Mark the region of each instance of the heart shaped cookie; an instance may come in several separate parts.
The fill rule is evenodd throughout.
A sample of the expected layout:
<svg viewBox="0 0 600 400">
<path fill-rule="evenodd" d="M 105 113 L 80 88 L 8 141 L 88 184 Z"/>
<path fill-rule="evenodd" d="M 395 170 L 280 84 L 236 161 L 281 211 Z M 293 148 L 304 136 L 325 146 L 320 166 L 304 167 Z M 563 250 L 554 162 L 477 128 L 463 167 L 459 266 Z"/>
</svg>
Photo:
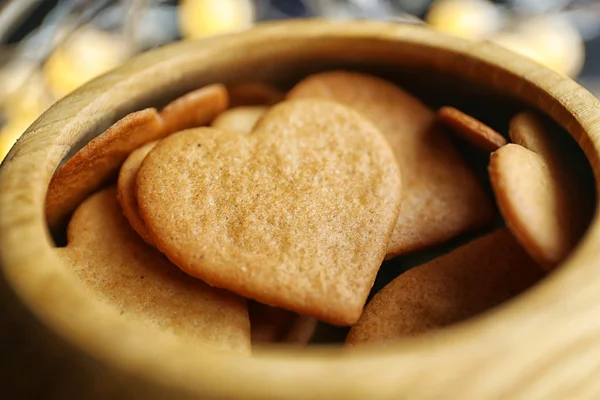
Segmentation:
<svg viewBox="0 0 600 400">
<path fill-rule="evenodd" d="M 438 329 L 474 316 L 502 303 L 527 289 L 544 276 L 543 272 L 521 247 L 507 229 L 501 229 L 477 239 L 445 255 L 402 274 L 377 293 L 366 307 L 358 323 L 351 328 L 346 344 L 381 343 Z"/>
<path fill-rule="evenodd" d="M 400 176 L 394 154 L 377 128 L 355 111 L 337 103 L 320 100 L 301 100 L 279 103 L 263 116 L 251 135 L 206 128 L 199 128 L 178 133 L 162 140 L 146 157 L 138 173 L 137 195 L 140 212 L 157 247 L 185 272 L 215 286 L 224 288 L 262 303 L 283 308 L 341 325 L 354 323 L 359 317 L 382 260 L 396 219 L 401 198 Z"/>
<path fill-rule="evenodd" d="M 246 300 L 222 289 L 212 288 L 199 280 L 190 277 L 181 271 L 156 250 L 146 245 L 130 227 L 123 215 L 117 201 L 115 188 L 108 188 L 91 196 L 77 208 L 69 225 L 67 247 L 55 250 L 71 271 L 98 300 L 108 305 L 130 322 L 140 324 L 149 329 L 155 329 L 168 332 L 178 337 L 186 337 L 197 342 L 203 342 L 215 348 L 249 353 L 250 349 L 250 330 Z"/>
<path fill-rule="evenodd" d="M 148 143 L 132 152 L 122 165 L 119 174 L 117 188 L 118 186 L 118 198 L 125 215 L 136 232 L 149 244 L 153 246 L 155 245 L 144 223 L 139 214 L 136 195 L 136 180 L 139 169 L 145 157 L 158 142 L 158 140 Z M 217 128 L 235 131 L 242 133 L 250 133 L 258 120 L 269 108 L 265 106 L 241 106 L 227 110 L 222 113 L 213 121 L 212 126 Z M 174 115 L 173 110 L 170 114 Z"/>
<path fill-rule="evenodd" d="M 310 76 L 297 84 L 288 94 L 288 99 L 307 98 L 325 98 L 338 101 L 359 111 L 379 128 L 393 149 L 402 173 L 404 196 L 396 225 L 389 242 L 386 258 L 425 248 L 445 241 L 469 230 L 489 223 L 494 217 L 495 211 L 491 201 L 480 184 L 475 174 L 461 157 L 445 133 L 435 123 L 435 113 L 414 97 L 391 83 L 373 76 L 353 72 L 331 71 Z"/>
</svg>

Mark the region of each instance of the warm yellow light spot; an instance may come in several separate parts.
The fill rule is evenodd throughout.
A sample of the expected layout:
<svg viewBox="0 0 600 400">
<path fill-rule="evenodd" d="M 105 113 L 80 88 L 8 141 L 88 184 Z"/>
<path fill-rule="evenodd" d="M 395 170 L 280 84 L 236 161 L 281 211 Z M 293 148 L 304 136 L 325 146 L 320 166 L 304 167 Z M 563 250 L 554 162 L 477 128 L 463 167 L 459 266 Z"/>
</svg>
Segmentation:
<svg viewBox="0 0 600 400">
<path fill-rule="evenodd" d="M 128 57 L 129 52 L 124 43 L 118 36 L 100 31 L 92 28 L 85 28 L 73 35 L 69 40 L 54 51 L 45 64 L 44 70 L 49 87 L 58 97 L 62 97 L 92 79 L 119 65 Z"/>
<path fill-rule="evenodd" d="M 20 58 L 15 58 L 2 65 L 0 72 L 0 104 L 4 104 L 11 95 L 20 89 L 31 80 L 32 75 L 37 74 L 39 69 L 36 62 Z"/>
<path fill-rule="evenodd" d="M 253 24 L 255 17 L 255 9 L 252 1 L 248 0 L 182 0 L 178 10 L 180 30 L 183 37 L 192 39 L 206 37 L 243 30 L 248 28 Z"/>
<path fill-rule="evenodd" d="M 503 34 L 491 39 L 511 50 L 531 58 L 556 71 L 575 78 L 581 70 L 585 59 L 585 50 L 583 41 L 577 29 L 565 19 L 558 16 L 544 16 L 525 21 L 513 32 Z"/>
<path fill-rule="evenodd" d="M 457 36 L 472 39 L 477 39 L 485 37 L 501 28 L 503 18 L 499 10 L 490 2 L 486 0 L 437 0 L 430 8 L 426 17 L 426 21 L 433 27 L 441 31 Z"/>
<path fill-rule="evenodd" d="M 38 70 L 29 72 L 27 80 L 23 82 L 19 88 L 14 90 L 0 101 L 3 117 L 7 120 L 7 124 L 0 129 L 0 161 L 4 158 L 14 143 L 26 129 L 36 119 L 51 105 L 54 99 L 47 93 L 42 73 Z"/>
<path fill-rule="evenodd" d="M 43 76 L 40 70 L 30 73 L 27 80 L 16 90 L 0 100 L 3 115 L 9 120 L 16 119 L 20 120 L 25 119 L 37 118 L 42 113 L 52 104 L 55 99 L 48 93 Z"/>
</svg>

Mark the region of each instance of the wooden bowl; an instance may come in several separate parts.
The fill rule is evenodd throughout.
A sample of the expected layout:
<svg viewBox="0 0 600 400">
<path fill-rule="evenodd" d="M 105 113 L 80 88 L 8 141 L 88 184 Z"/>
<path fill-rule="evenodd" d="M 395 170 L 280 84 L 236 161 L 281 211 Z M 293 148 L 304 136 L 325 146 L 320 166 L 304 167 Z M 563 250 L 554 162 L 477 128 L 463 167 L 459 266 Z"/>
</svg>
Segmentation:
<svg viewBox="0 0 600 400">
<path fill-rule="evenodd" d="M 174 341 L 158 333 L 141 331 L 107 307 L 99 304 L 67 273 L 53 252 L 43 213 L 44 196 L 51 175 L 63 158 L 123 115 L 150 105 L 159 105 L 191 89 L 213 82 L 263 80 L 286 85 L 313 71 L 336 67 L 352 68 L 395 77 L 410 76 L 412 82 L 432 82 L 449 97 L 477 93 L 477 103 L 486 98 L 506 99 L 533 106 L 550 116 L 578 141 L 598 178 L 600 142 L 600 102 L 569 78 L 487 43 L 474 43 L 449 37 L 420 26 L 362 22 L 301 21 L 267 24 L 245 33 L 203 41 L 178 43 L 144 54 L 65 97 L 37 120 L 11 152 L 0 171 L 0 248 L 2 267 L 0 333 L 4 392 L 11 398 L 102 399 L 109 398 L 346 399 L 597 399 L 600 394 L 600 250 L 600 224 L 594 220 L 586 236 L 567 262 L 557 271 L 524 295 L 482 316 L 432 334 L 404 340 L 384 349 L 369 348 L 350 350 L 324 348 L 259 350 L 251 357 L 217 353 L 197 343 Z"/>
</svg>

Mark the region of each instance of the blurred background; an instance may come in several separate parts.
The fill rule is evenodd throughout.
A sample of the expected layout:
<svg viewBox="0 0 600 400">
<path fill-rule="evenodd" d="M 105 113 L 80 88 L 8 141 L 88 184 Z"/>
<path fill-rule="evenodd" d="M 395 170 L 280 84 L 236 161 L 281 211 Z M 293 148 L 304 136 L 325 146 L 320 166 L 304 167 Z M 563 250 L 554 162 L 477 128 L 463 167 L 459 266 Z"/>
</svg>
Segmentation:
<svg viewBox="0 0 600 400">
<path fill-rule="evenodd" d="M 24 130 L 53 103 L 87 81 L 111 69 L 137 53 L 180 39 L 189 40 L 244 30 L 261 21 L 294 18 L 320 17 L 334 19 L 373 19 L 409 23 L 427 24 L 438 30 L 473 40 L 489 40 L 529 57 L 577 80 L 596 95 L 600 97 L 600 0 L 301 0 L 18 0 L 0 2 L 0 162 Z"/>
</svg>

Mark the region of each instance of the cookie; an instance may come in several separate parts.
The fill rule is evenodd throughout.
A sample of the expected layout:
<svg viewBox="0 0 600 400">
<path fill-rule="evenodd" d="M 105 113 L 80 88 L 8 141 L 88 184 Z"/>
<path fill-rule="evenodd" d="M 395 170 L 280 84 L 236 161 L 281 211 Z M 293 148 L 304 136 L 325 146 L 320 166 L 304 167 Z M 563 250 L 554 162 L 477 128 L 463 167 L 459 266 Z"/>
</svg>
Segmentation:
<svg viewBox="0 0 600 400">
<path fill-rule="evenodd" d="M 377 128 L 355 111 L 334 102 L 319 100 L 301 100 L 278 103 L 265 113 L 250 136 L 211 128 L 200 128 L 179 132 L 164 139 L 146 156 L 138 173 L 137 194 L 140 213 L 157 247 L 184 271 L 217 287 L 222 287 L 254 300 L 340 325 L 352 324 L 358 319 L 383 258 L 396 219 L 401 198 L 400 174 L 392 151 Z"/>
<path fill-rule="evenodd" d="M 440 121 L 450 128 L 450 130 L 463 139 L 484 151 L 488 152 L 492 152 L 496 150 L 507 143 L 506 139 L 502 135 L 492 128 L 471 116 L 453 107 L 445 106 L 440 109 L 438 113 L 438 117 Z"/>
<path fill-rule="evenodd" d="M 442 242 L 472 229 L 486 225 L 493 220 L 495 211 L 492 203 L 476 176 L 452 145 L 449 137 L 435 123 L 435 113 L 415 98 L 391 83 L 376 77 L 358 73 L 339 71 L 333 71 L 312 75 L 298 83 L 288 94 L 288 99 L 307 98 L 327 98 L 341 102 L 359 111 L 376 125 L 387 139 L 397 158 L 403 178 L 403 199 L 398 219 L 389 243 L 386 258 L 426 248 Z"/>
<path fill-rule="evenodd" d="M 512 231 L 524 247 L 541 265 L 550 270 L 563 261 L 572 250 L 585 232 L 594 212 L 593 177 L 589 176 L 590 167 L 576 142 L 561 137 L 560 133 L 539 115 L 531 111 L 525 111 L 514 116 L 510 123 L 509 134 L 513 142 L 537 154 L 540 158 L 536 158 L 519 149 L 513 148 L 492 158 L 490 169 L 492 184 L 498 198 L 500 210 Z M 511 159 L 520 159 L 527 164 L 530 175 L 517 177 L 517 172 L 508 164 Z M 528 180 L 532 183 L 531 190 L 524 189 Z M 542 200 L 539 196 L 546 196 Z"/>
<path fill-rule="evenodd" d="M 314 318 L 297 314 L 280 308 L 272 307 L 257 302 L 249 301 L 249 311 L 251 326 L 251 335 L 253 345 L 281 343 L 286 344 L 307 344 L 310 340 L 315 330 L 317 322 Z"/>
<path fill-rule="evenodd" d="M 227 84 L 227 90 L 229 95 L 231 107 L 260 105 L 271 106 L 283 100 L 285 96 L 285 94 L 275 87 L 266 83 L 258 82 L 248 82 L 244 83 Z"/>
<path fill-rule="evenodd" d="M 51 231 L 64 227 L 70 215 L 83 200 L 106 184 L 116 175 L 121 164 L 133 150 L 148 142 L 161 138 L 165 133 L 161 118 L 155 109 L 150 108 L 127 115 L 91 141 L 71 158 L 56 172 L 52 178 L 47 191 L 45 210 L 47 221 Z"/>
<path fill-rule="evenodd" d="M 212 127 L 224 130 L 231 130 L 239 133 L 248 134 L 252 131 L 253 128 L 264 113 L 268 110 L 268 106 L 241 106 L 229 109 L 220 114 L 211 124 Z"/>
<path fill-rule="evenodd" d="M 154 246 L 154 243 L 139 213 L 136 195 L 136 180 L 138 172 L 143 160 L 150 151 L 159 142 L 157 141 L 148 143 L 132 152 L 122 165 L 119 173 L 117 185 L 117 197 L 124 214 L 131 226 L 142 238 L 149 245 Z"/>
<path fill-rule="evenodd" d="M 166 130 L 170 133 L 193 127 L 210 124 L 214 118 L 229 107 L 229 99 L 227 90 L 225 86 L 221 84 L 211 84 L 188 93 L 176 99 L 164 107 L 160 114 L 164 122 Z"/>
<path fill-rule="evenodd" d="M 92 140 L 71 158 L 54 174 L 48 188 L 45 210 L 49 229 L 54 232 L 66 224 L 70 215 L 85 198 L 107 184 L 117 173 L 121 165 L 131 152 L 148 142 L 156 140 L 181 129 L 210 123 L 217 115 L 228 107 L 227 91 L 223 85 L 215 84 L 195 90 L 169 103 L 159 114 L 156 109 L 150 108 L 129 114 L 114 124 L 104 132 Z"/>
<path fill-rule="evenodd" d="M 373 343 L 382 343 L 435 330 L 467 319 L 480 314 L 506 301 L 526 290 L 542 278 L 544 272 L 521 247 L 507 229 L 503 228 L 469 243 L 441 257 L 403 273 L 376 294 L 366 307 L 358 323 L 352 327 L 346 341 L 350 345 Z"/>
<path fill-rule="evenodd" d="M 578 187 L 580 180 L 575 176 L 570 176 L 567 166 L 560 163 L 552 165 L 553 157 L 549 158 L 516 144 L 508 144 L 492 154 L 489 170 L 490 178 L 499 208 L 508 226 L 523 246 L 535 260 L 547 270 L 551 270 L 566 258 L 581 237 L 591 217 L 584 188 Z"/>
<path fill-rule="evenodd" d="M 144 223 L 139 214 L 135 189 L 135 184 L 138 171 L 144 158 L 155 145 L 159 141 L 155 141 L 145 145 L 131 153 L 121 167 L 118 179 L 118 198 L 125 215 L 136 232 L 149 244 L 155 246 Z M 269 108 L 265 106 L 240 106 L 222 112 L 212 123 L 212 127 L 228 130 L 232 130 L 241 133 L 249 134 L 258 120 Z"/>
<path fill-rule="evenodd" d="M 131 228 L 122 213 L 116 198 L 116 189 L 112 187 L 94 194 L 82 203 L 75 212 L 68 228 L 68 246 L 54 250 L 65 261 L 65 265 L 99 301 L 111 307 L 125 319 L 151 329 L 167 332 L 175 336 L 207 344 L 219 349 L 248 353 L 250 349 L 250 330 L 246 300 L 223 290 L 210 287 L 199 280 L 187 276 L 156 250 L 146 245 Z"/>
</svg>

